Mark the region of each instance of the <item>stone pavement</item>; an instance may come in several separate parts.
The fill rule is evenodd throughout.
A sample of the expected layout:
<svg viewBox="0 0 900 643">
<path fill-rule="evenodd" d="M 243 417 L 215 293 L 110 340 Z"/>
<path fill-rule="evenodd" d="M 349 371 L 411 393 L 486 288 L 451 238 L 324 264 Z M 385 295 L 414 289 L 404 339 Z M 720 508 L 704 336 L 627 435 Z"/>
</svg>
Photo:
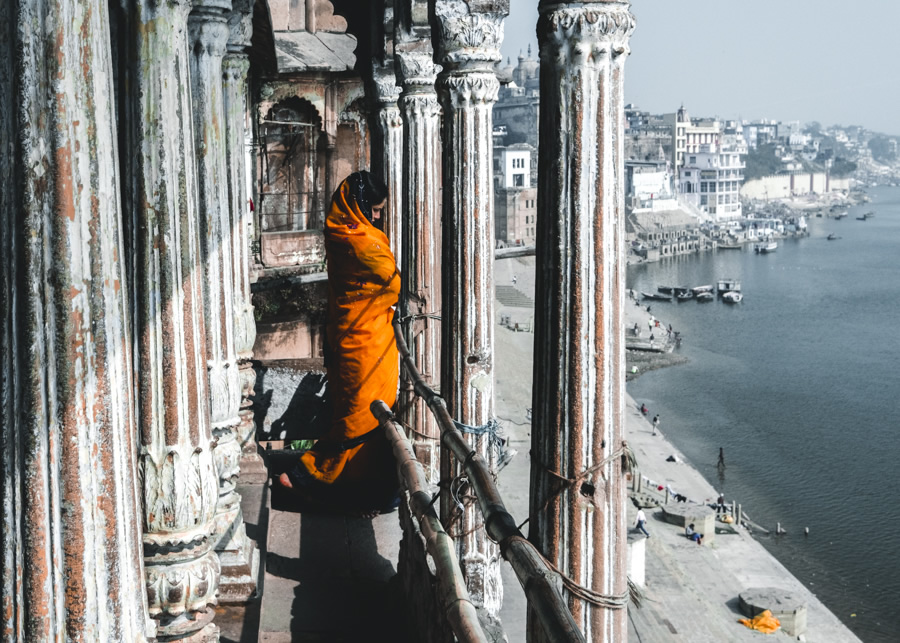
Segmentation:
<svg viewBox="0 0 900 643">
<path fill-rule="evenodd" d="M 808 611 L 808 627 L 804 641 L 832 643 L 859 641 L 828 609 L 757 541 L 743 529 L 731 534 L 717 533 L 713 541 L 699 546 L 684 537 L 682 528 L 662 521 L 661 510 L 645 509 L 651 536 L 647 541 L 645 601 L 642 609 L 629 609 L 629 640 L 646 642 L 684 640 L 694 643 L 732 641 L 759 641 L 762 635 L 738 624 L 737 619 L 742 617 L 737 608 L 739 594 L 747 589 L 759 587 L 777 587 L 805 597 Z M 651 423 L 640 414 L 639 407 L 629 396 L 626 422 L 628 442 L 635 452 L 643 476 L 688 497 L 688 502 L 704 503 L 715 502 L 717 495 L 714 489 L 665 438 L 662 432 L 653 437 Z M 771 636 L 771 640 L 792 640 L 788 635 L 781 632 Z M 629 503 L 629 521 L 633 526 L 636 509 Z M 666 462 L 669 455 L 675 455 L 680 462 Z"/>
</svg>

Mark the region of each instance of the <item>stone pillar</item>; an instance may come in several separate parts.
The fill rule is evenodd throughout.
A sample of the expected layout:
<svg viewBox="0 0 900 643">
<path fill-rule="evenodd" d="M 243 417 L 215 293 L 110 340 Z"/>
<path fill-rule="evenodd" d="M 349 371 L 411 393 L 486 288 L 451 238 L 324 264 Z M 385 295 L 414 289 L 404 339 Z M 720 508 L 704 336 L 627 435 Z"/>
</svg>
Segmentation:
<svg viewBox="0 0 900 643">
<path fill-rule="evenodd" d="M 241 446 L 240 473 L 242 482 L 265 483 L 268 478 L 267 470 L 257 450 L 252 398 L 256 377 L 251 362 L 256 329 L 250 290 L 250 236 L 252 220 L 247 189 L 247 155 L 245 151 L 245 125 L 248 111 L 247 78 L 249 59 L 245 52 L 250 43 L 252 32 L 252 6 L 248 0 L 235 0 L 229 19 L 230 31 L 226 54 L 223 59 L 225 127 L 225 156 L 227 165 L 228 209 L 231 230 L 234 285 L 235 350 L 237 354 L 241 385 L 240 424 L 237 430 L 238 440 Z"/>
<path fill-rule="evenodd" d="M 124 0 L 120 60 L 121 121 L 126 127 L 121 154 L 132 273 L 140 445 L 139 470 L 143 484 L 144 550 L 150 613 L 159 622 L 159 638 L 210 642 L 218 639 L 218 628 L 212 623 L 220 568 L 211 537 L 218 487 L 207 391 L 203 282 L 198 222 L 197 181 L 192 132 L 188 53 L 186 31 L 190 0 Z"/>
<path fill-rule="evenodd" d="M 490 12 L 474 12 L 464 0 L 436 0 L 435 7 L 436 27 L 440 29 L 438 59 L 443 67 L 436 84 L 443 109 L 443 240 L 442 265 L 443 277 L 441 390 L 453 418 L 472 426 L 484 425 L 493 419 L 493 357 L 494 291 L 493 270 L 494 236 L 492 168 L 492 107 L 497 98 L 499 86 L 492 65 L 499 60 L 503 18 L 508 12 L 508 1 L 490 2 Z M 441 516 L 451 535 L 456 533 L 461 562 L 472 601 L 494 615 L 498 614 L 502 598 L 498 547 L 487 538 L 476 502 L 467 504 L 461 516 L 447 492 L 442 495 Z M 473 447 L 492 465 L 497 459 L 489 437 L 469 435 Z M 441 479 L 451 481 L 458 473 L 459 465 L 446 450 L 442 452 Z"/>
<path fill-rule="evenodd" d="M 530 539 L 561 571 L 581 585 L 606 596 L 623 598 L 621 609 L 597 608 L 568 593 L 568 604 L 588 641 L 626 641 L 626 485 L 619 455 L 624 436 L 624 254 L 623 67 L 634 22 L 627 0 L 577 3 L 541 2 L 538 31 L 541 50 L 541 82 L 536 299 L 543 304 L 536 309 L 534 368 Z M 531 640 L 547 640 L 530 613 Z M 582 477 L 583 472 L 610 458 L 594 472 Z M 570 485 L 561 484 L 559 476 L 577 481 Z"/>
<path fill-rule="evenodd" d="M 42 2 L 0 2 L 0 346 L 0 497 L 3 509 L 0 578 L 3 641 L 145 641 L 157 635 L 147 612 L 141 555 L 131 347 L 123 246 L 107 1 L 90 0 L 49 0 Z"/>
<path fill-rule="evenodd" d="M 406 31 L 399 28 L 395 52 L 396 64 L 402 88 L 399 104 L 404 124 L 402 152 L 402 209 L 404 257 L 401 265 L 403 292 L 400 302 L 406 340 L 419 371 L 428 384 L 440 390 L 440 328 L 441 299 L 440 136 L 441 112 L 434 85 L 438 68 L 433 61 L 430 29 L 427 25 Z M 404 425 L 409 427 L 416 454 L 432 483 L 437 483 L 440 477 L 440 431 L 425 402 L 414 394 L 412 384 L 404 373 L 398 407 L 399 416 Z"/>
<path fill-rule="evenodd" d="M 381 138 L 382 157 L 380 161 L 380 173 L 388 189 L 387 215 L 384 222 L 384 233 L 388 238 L 398 266 L 402 266 L 402 208 L 403 172 L 402 160 L 403 138 L 403 124 L 397 104 L 400 89 L 397 87 L 393 59 L 389 57 L 385 63 L 373 62 L 373 75 L 378 111 L 378 121 Z"/>
<path fill-rule="evenodd" d="M 216 463 L 219 479 L 219 492 L 213 536 L 222 566 L 219 594 L 220 601 L 244 601 L 255 591 L 255 569 L 258 564 L 258 552 L 246 535 L 240 505 L 240 496 L 235 490 L 241 454 L 237 432 L 240 424 L 241 385 L 235 345 L 233 250 L 234 245 L 228 196 L 228 184 L 225 159 L 226 143 L 222 63 L 229 35 L 228 16 L 232 7 L 230 0 L 195 0 L 188 21 L 190 39 L 193 116 L 200 202 L 200 243 L 205 285 L 204 308 L 211 422 L 213 434 L 217 441 Z"/>
</svg>

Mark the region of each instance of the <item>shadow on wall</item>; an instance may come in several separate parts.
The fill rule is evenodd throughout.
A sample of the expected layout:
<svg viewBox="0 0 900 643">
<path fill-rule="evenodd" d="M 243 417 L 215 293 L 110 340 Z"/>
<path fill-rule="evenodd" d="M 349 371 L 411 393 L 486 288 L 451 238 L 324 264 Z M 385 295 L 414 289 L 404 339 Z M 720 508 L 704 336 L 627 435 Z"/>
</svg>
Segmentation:
<svg viewBox="0 0 900 643">
<path fill-rule="evenodd" d="M 256 362 L 257 376 L 253 408 L 256 423 L 257 439 L 261 441 L 283 441 L 287 443 L 297 440 L 315 440 L 327 430 L 331 420 L 331 411 L 327 393 L 327 379 L 325 374 L 307 369 L 301 370 L 288 365 L 268 365 Z"/>
</svg>

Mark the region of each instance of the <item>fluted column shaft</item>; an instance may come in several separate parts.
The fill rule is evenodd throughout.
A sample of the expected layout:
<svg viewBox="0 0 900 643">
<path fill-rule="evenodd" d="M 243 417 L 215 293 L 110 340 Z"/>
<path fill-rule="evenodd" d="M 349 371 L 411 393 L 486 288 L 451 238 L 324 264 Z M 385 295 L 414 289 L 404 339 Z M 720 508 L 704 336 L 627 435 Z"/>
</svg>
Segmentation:
<svg viewBox="0 0 900 643">
<path fill-rule="evenodd" d="M 133 275 L 137 389 L 139 393 L 140 465 L 144 502 L 144 548 L 151 615 L 158 620 L 160 636 L 204 641 L 218 639 L 218 628 L 212 623 L 220 568 L 211 537 L 218 492 L 218 478 L 210 423 L 207 378 L 206 330 L 203 314 L 204 291 L 198 218 L 197 181 L 192 130 L 189 62 L 186 30 L 190 1 L 124 0 L 125 32 L 120 68 L 127 81 L 121 82 L 122 120 L 128 128 L 121 157 L 125 174 L 125 197 Z"/>
<path fill-rule="evenodd" d="M 440 320 L 435 318 L 441 311 L 441 291 L 440 134 L 441 112 L 434 86 L 437 69 L 433 62 L 433 55 L 429 47 L 426 51 L 400 52 L 396 54 L 402 89 L 399 104 L 403 121 L 402 176 L 403 245 L 406 250 L 402 263 L 403 293 L 401 300 L 401 315 L 405 320 L 406 339 L 417 368 L 428 384 L 440 389 Z M 401 421 L 412 430 L 410 438 L 431 482 L 437 483 L 440 474 L 439 441 L 440 434 L 433 416 L 422 399 L 414 394 L 412 385 L 404 371 L 398 408 Z M 427 32 L 417 34 L 421 38 L 430 38 Z"/>
<path fill-rule="evenodd" d="M 193 117 L 200 202 L 200 235 L 205 284 L 204 314 L 207 328 L 206 341 L 208 365 L 210 410 L 213 435 L 217 440 L 216 463 L 219 479 L 219 492 L 213 536 L 222 566 L 219 597 L 231 599 L 231 584 L 241 584 L 249 563 L 244 559 L 256 553 L 246 536 L 240 504 L 240 496 L 235 489 L 240 470 L 241 448 L 237 434 L 240 423 L 241 385 L 235 345 L 235 327 L 234 232 L 229 205 L 222 62 L 230 34 L 228 19 L 232 6 L 231 0 L 195 0 L 188 19 L 191 57 L 191 83 L 193 99 Z"/>
<path fill-rule="evenodd" d="M 438 58 L 443 68 L 437 79 L 437 90 L 443 109 L 443 246 L 442 259 L 443 283 L 441 392 L 453 417 L 466 424 L 479 427 L 493 419 L 493 341 L 494 295 L 493 266 L 494 232 L 492 170 L 492 107 L 497 98 L 499 85 L 491 65 L 500 59 L 499 48 L 502 38 L 502 22 L 509 5 L 500 13 L 473 13 L 464 0 L 438 0 L 434 8 L 440 32 Z M 477 503 L 471 502 L 460 512 L 448 493 L 442 494 L 441 515 L 444 524 L 452 524 L 471 600 L 495 616 L 499 611 L 502 600 L 498 547 L 486 537 Z M 491 465 L 497 459 L 489 436 L 469 435 L 472 446 Z M 452 480 L 458 473 L 460 464 L 444 449 L 441 466 L 442 480 Z M 499 12 L 504 2 L 491 4 Z"/>
<path fill-rule="evenodd" d="M 388 201 L 383 231 L 389 240 L 398 266 L 402 265 L 402 208 L 403 172 L 402 159 L 403 137 L 403 124 L 397 102 L 400 91 L 396 84 L 393 60 L 389 59 L 386 63 L 373 63 L 373 75 L 378 111 L 378 124 L 380 132 L 382 153 L 380 161 L 381 176 L 388 188 Z"/>
<path fill-rule="evenodd" d="M 123 241 L 120 225 L 119 184 L 107 3 L 94 0 L 49 0 L 42 2 L 0 2 L 0 354 L 0 495 L 3 511 L 0 577 L 3 641 L 143 641 L 156 635 L 146 607 L 138 513 L 132 362 Z"/>
<path fill-rule="evenodd" d="M 575 485 L 561 490 L 558 476 L 573 479 L 622 448 L 624 436 L 624 257 L 623 66 L 634 21 L 627 1 L 604 1 L 585 3 L 541 2 L 538 33 L 541 49 L 541 83 L 536 300 L 542 302 L 535 316 L 531 509 L 530 538 L 551 562 L 580 585 L 623 601 L 620 609 L 598 608 L 568 594 L 569 606 L 589 641 L 610 642 L 626 640 L 626 559 L 625 488 L 621 457 L 615 457 Z M 548 641 L 530 613 L 530 641 Z"/>
<path fill-rule="evenodd" d="M 252 32 L 251 8 L 248 0 L 236 0 L 230 18 L 230 34 L 226 54 L 223 59 L 224 102 L 226 139 L 225 152 L 228 174 L 228 208 L 233 246 L 235 349 L 238 359 L 241 386 L 240 421 L 237 435 L 241 450 L 240 471 L 243 482 L 264 483 L 268 476 L 263 462 L 257 451 L 252 398 L 256 377 L 251 362 L 256 333 L 250 287 L 250 237 L 252 221 L 247 190 L 247 156 L 245 152 L 246 131 L 245 126 L 248 108 L 247 91 L 247 74 L 250 61 L 245 51 L 249 45 Z"/>
</svg>

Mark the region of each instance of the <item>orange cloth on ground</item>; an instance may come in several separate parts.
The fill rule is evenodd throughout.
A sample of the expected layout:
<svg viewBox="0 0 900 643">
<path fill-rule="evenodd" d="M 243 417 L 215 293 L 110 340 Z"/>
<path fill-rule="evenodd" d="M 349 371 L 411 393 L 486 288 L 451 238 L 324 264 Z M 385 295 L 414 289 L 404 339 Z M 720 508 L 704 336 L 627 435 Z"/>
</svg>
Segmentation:
<svg viewBox="0 0 900 643">
<path fill-rule="evenodd" d="M 766 633 L 774 633 L 780 626 L 780 621 L 772 615 L 771 610 L 765 610 L 752 619 L 739 619 L 738 622 L 753 630 L 760 631 Z"/>
<path fill-rule="evenodd" d="M 390 451 L 382 434 L 373 435 L 364 443 L 344 450 L 340 443 L 363 435 L 379 426 L 368 406 L 378 398 L 392 407 L 396 400 L 399 375 L 399 357 L 392 324 L 393 306 L 397 304 L 400 288 L 400 276 L 387 237 L 367 220 L 351 196 L 348 182 L 344 181 L 334 196 L 324 229 L 327 260 L 329 292 L 327 339 L 331 353 L 328 365 L 328 394 L 332 402 L 333 418 L 330 428 L 311 450 L 301 455 L 301 463 L 314 478 L 324 483 L 355 482 L 392 475 Z"/>
</svg>

